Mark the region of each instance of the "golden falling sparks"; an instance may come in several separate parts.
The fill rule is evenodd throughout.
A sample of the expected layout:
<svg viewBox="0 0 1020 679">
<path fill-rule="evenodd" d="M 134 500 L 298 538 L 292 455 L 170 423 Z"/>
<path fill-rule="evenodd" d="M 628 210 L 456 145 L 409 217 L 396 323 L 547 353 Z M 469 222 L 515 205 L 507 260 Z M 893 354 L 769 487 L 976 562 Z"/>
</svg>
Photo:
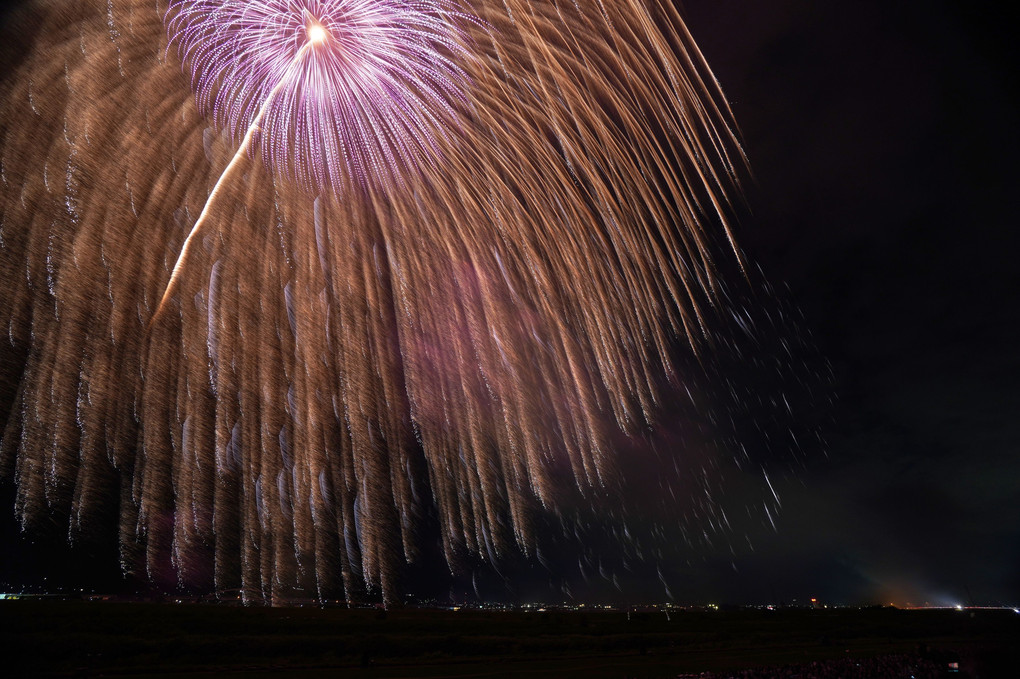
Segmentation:
<svg viewBox="0 0 1020 679">
<path fill-rule="evenodd" d="M 707 333 L 705 308 L 715 300 L 715 241 L 731 238 L 724 214 L 741 156 L 727 106 L 700 52 L 671 4 L 632 0 L 591 3 L 465 0 L 463 94 L 424 125 L 435 132 L 417 155 L 394 153 L 393 182 L 367 181 L 316 193 L 248 154 L 261 112 L 239 146 L 201 114 L 175 50 L 169 48 L 162 3 L 134 0 L 30 6 L 11 21 L 36 37 L 2 88 L 2 321 L 17 356 L 1 377 L 18 388 L 0 452 L 5 473 L 17 481 L 17 513 L 26 523 L 43 516 L 67 515 L 74 536 L 105 512 L 118 515 L 124 569 L 220 590 L 240 587 L 249 601 L 275 601 L 294 591 L 318 593 L 378 588 L 392 600 L 401 563 L 417 558 L 416 526 L 430 506 L 438 514 L 445 558 L 535 550 L 534 512 L 555 510 L 560 488 L 552 469 L 565 468 L 581 493 L 596 494 L 619 472 L 608 437 L 636 431 L 654 420 L 662 374 L 670 374 L 677 335 L 695 344 Z M 328 48 L 334 37 L 313 23 L 306 44 Z"/>
</svg>

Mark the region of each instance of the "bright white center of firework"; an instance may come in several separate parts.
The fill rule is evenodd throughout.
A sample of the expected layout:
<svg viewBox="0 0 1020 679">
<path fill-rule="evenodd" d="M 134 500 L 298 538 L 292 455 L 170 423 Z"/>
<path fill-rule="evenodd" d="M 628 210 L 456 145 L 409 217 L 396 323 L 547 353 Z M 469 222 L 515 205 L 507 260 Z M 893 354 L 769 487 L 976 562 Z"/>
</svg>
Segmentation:
<svg viewBox="0 0 1020 679">
<path fill-rule="evenodd" d="M 307 30 L 307 35 L 310 42 L 314 44 L 319 44 L 325 41 L 327 37 L 327 32 L 325 28 L 317 24 L 311 24 Z"/>
</svg>

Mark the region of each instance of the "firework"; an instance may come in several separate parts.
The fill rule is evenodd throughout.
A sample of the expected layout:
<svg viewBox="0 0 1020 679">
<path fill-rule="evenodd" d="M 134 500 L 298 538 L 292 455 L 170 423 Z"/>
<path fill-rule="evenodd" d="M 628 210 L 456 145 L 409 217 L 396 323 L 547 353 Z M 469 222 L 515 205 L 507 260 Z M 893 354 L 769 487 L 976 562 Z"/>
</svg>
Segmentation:
<svg viewBox="0 0 1020 679">
<path fill-rule="evenodd" d="M 265 163 L 309 188 L 317 188 L 340 197 L 351 191 L 351 184 L 377 183 L 387 188 L 399 182 L 402 173 L 434 161 L 432 140 L 456 121 L 454 106 L 465 99 L 456 86 L 465 76 L 454 58 L 466 63 L 471 55 L 462 45 L 456 22 L 468 18 L 439 3 L 320 0 L 229 3 L 187 0 L 171 2 L 167 24 L 171 38 L 190 70 L 200 110 L 241 139 L 236 154 L 217 182 L 184 245 L 155 316 L 175 290 L 193 240 L 201 233 L 220 189 L 250 151 L 256 136 Z"/>
<path fill-rule="evenodd" d="M 275 601 L 293 591 L 358 593 L 367 586 L 394 597 L 401 562 L 417 559 L 416 526 L 434 511 L 450 567 L 465 555 L 497 560 L 511 550 L 535 551 L 535 514 L 553 512 L 566 487 L 589 497 L 604 492 L 618 474 L 610 442 L 655 422 L 660 387 L 671 378 L 677 336 L 696 346 L 706 331 L 706 307 L 717 299 L 713 254 L 730 234 L 723 214 L 740 155 L 724 100 L 680 18 L 668 3 L 622 0 L 598 2 L 323 0 L 239 2 L 113 0 L 33 9 L 34 45 L 6 82 L 2 119 L 2 312 L 12 347 L 2 379 L 16 390 L 0 453 L 17 486 L 17 513 L 26 524 L 42 516 L 68 516 L 72 538 L 99 516 L 118 515 L 124 569 L 218 590 L 240 587 L 248 600 Z"/>
</svg>

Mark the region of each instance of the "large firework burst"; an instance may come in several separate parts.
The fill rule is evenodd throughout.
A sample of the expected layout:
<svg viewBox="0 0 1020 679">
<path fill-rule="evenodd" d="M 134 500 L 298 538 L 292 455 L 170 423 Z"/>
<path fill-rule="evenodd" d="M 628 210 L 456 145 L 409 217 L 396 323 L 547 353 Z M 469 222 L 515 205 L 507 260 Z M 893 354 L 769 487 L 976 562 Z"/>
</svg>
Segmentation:
<svg viewBox="0 0 1020 679">
<path fill-rule="evenodd" d="M 99 0 L 28 6 L 33 46 L 3 86 L 2 317 L 13 347 L 2 379 L 17 388 L 2 444 L 3 467 L 16 478 L 18 516 L 68 515 L 73 536 L 106 508 L 119 515 L 124 568 L 220 589 L 241 587 L 249 599 L 274 600 L 292 590 L 356 592 L 366 584 L 393 596 L 399 563 L 416 558 L 415 522 L 434 506 L 448 563 L 468 554 L 497 559 L 516 545 L 528 554 L 534 547 L 533 513 L 555 510 L 564 485 L 590 495 L 612 483 L 616 464 L 608 441 L 652 423 L 677 336 L 697 345 L 716 286 L 708 224 L 728 237 L 723 215 L 739 152 L 724 99 L 671 4 L 631 0 L 584 3 L 519 0 L 263 0 L 252 2 Z"/>
</svg>

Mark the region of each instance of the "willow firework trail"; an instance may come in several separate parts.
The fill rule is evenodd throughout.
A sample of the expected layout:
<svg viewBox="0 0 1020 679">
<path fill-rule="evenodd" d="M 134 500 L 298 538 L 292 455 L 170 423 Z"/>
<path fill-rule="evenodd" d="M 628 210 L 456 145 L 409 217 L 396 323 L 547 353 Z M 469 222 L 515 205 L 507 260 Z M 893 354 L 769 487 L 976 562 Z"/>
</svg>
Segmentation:
<svg viewBox="0 0 1020 679">
<path fill-rule="evenodd" d="M 355 596 L 367 586 L 394 597 L 401 563 L 416 559 L 422 517 L 437 517 L 444 554 L 452 569 L 467 555 L 498 560 L 515 548 L 534 553 L 536 516 L 559 513 L 564 494 L 600 495 L 619 478 L 612 449 L 654 420 L 679 335 L 696 345 L 708 325 L 704 309 L 717 302 L 714 223 L 729 236 L 723 212 L 740 154 L 722 96 L 680 18 L 668 3 L 628 0 L 598 2 L 329 0 L 194 1 L 97 0 L 27 6 L 10 33 L 35 38 L 2 87 L 2 317 L 13 348 L 1 374 L 9 410 L 0 458 L 17 485 L 16 511 L 24 523 L 67 515 L 72 538 L 115 514 L 125 570 L 205 588 L 241 588 L 247 599 L 272 601 L 296 591 Z"/>
</svg>

